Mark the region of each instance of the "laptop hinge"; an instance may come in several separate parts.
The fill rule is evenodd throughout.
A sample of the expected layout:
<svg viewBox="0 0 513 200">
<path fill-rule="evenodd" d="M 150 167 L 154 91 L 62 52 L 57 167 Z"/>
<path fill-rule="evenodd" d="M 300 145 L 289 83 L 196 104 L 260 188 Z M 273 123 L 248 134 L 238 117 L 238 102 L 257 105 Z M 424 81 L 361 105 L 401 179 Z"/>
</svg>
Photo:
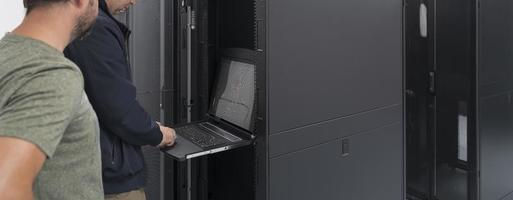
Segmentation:
<svg viewBox="0 0 513 200">
<path fill-rule="evenodd" d="M 214 116 L 214 121 L 217 123 L 221 123 L 222 119 L 217 116 Z"/>
<path fill-rule="evenodd" d="M 223 119 L 213 114 L 207 114 L 207 117 L 211 119 L 212 119 L 215 123 L 222 124 L 220 123 L 229 124 L 229 126 L 234 126 L 228 123 L 223 121 Z M 251 139 L 252 140 L 256 138 L 256 135 L 253 134 L 248 131 L 238 131 L 240 132 L 246 136 L 249 136 Z M 237 128 L 240 129 L 242 128 Z"/>
</svg>

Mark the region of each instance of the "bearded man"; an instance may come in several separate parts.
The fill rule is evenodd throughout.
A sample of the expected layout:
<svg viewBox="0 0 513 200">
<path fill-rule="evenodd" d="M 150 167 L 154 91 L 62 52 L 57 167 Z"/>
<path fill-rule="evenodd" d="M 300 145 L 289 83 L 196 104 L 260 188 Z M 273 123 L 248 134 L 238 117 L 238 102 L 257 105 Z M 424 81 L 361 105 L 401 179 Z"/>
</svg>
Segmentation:
<svg viewBox="0 0 513 200">
<path fill-rule="evenodd" d="M 63 50 L 74 39 L 83 37 L 93 25 L 98 12 L 98 0 L 24 0 L 27 12 L 23 22 L 14 30 L 0 40 L 0 199 L 26 199 L 53 200 L 61 199 L 86 200 L 104 199 L 101 175 L 101 165 L 99 141 L 99 127 L 96 115 L 85 94 L 82 73 L 74 63 L 64 57 Z"/>
</svg>

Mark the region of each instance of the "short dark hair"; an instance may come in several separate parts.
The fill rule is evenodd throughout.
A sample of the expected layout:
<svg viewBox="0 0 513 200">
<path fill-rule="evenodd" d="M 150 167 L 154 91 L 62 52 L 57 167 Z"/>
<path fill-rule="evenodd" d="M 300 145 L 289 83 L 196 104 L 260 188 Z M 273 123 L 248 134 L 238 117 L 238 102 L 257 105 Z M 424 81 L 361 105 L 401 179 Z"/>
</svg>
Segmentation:
<svg viewBox="0 0 513 200">
<path fill-rule="evenodd" d="M 27 10 L 27 14 L 32 10 L 37 7 L 46 6 L 51 5 L 49 4 L 60 3 L 71 1 L 69 0 L 23 0 L 24 6 Z"/>
</svg>

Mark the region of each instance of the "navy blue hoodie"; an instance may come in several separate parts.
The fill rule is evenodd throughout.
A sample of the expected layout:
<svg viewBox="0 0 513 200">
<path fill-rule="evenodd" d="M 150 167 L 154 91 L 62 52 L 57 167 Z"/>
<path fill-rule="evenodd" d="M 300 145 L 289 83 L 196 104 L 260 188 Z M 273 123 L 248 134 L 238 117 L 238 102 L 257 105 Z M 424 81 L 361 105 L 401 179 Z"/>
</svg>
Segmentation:
<svg viewBox="0 0 513 200">
<path fill-rule="evenodd" d="M 65 55 L 79 66 L 84 76 L 85 82 L 85 90 L 93 107 L 97 114 L 100 124 L 100 138 L 102 154 L 103 182 L 106 195 L 126 192 L 141 188 L 145 185 L 144 161 L 141 149 L 141 145 L 158 145 L 162 139 L 162 134 L 158 125 L 142 107 L 136 99 L 136 90 L 131 79 L 131 72 L 128 58 L 127 41 L 131 31 L 111 15 L 104 0 L 99 0 L 100 8 L 96 23 L 88 36 L 81 40 L 77 39 L 65 49 Z"/>
</svg>

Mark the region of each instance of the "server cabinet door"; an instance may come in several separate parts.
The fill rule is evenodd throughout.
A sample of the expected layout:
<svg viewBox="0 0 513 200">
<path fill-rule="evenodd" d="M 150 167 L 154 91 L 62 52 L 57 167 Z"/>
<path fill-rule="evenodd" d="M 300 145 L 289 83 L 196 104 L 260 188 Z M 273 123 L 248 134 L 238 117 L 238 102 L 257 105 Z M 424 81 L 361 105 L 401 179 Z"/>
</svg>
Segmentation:
<svg viewBox="0 0 513 200">
<path fill-rule="evenodd" d="M 428 199 L 434 197 L 435 171 L 435 152 L 434 148 L 435 144 L 435 91 L 434 78 L 435 80 L 433 57 L 434 59 L 434 1 L 420 0 L 406 0 L 405 13 L 405 85 L 405 115 L 407 155 L 406 159 L 407 191 L 409 196 L 422 199 Z"/>
<path fill-rule="evenodd" d="M 342 199 L 349 200 L 392 199 L 403 199 L 403 163 L 402 124 L 396 123 L 389 126 L 354 136 L 337 140 L 290 153 L 270 159 L 270 200 L 310 200 L 314 199 L 331 200 L 338 200 Z"/>
</svg>

